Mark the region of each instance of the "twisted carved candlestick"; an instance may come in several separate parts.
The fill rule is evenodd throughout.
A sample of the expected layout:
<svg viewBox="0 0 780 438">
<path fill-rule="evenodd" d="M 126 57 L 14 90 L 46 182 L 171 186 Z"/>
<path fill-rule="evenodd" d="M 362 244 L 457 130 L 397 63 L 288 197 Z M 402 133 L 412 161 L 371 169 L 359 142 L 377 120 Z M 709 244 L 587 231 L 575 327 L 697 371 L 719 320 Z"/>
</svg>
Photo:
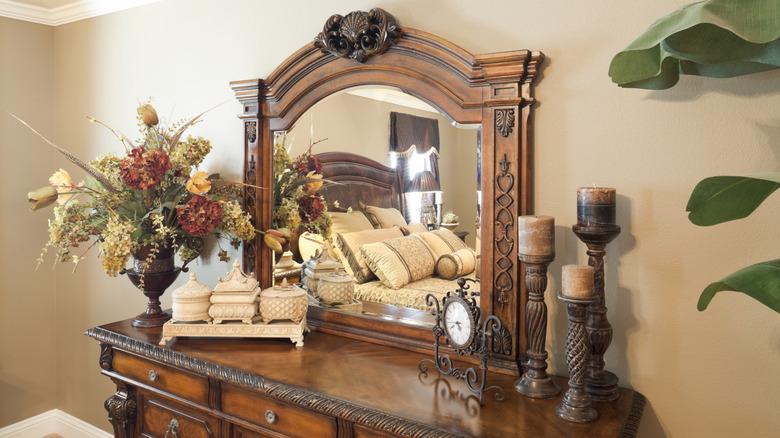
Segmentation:
<svg viewBox="0 0 780 438">
<path fill-rule="evenodd" d="M 525 278 L 528 295 L 526 310 L 527 361 L 523 376 L 515 384 L 516 390 L 527 397 L 536 398 L 549 398 L 559 394 L 560 390 L 546 371 L 548 354 L 545 348 L 547 324 L 547 308 L 544 298 L 544 293 L 547 287 L 547 267 L 554 259 L 554 254 L 548 255 L 529 255 L 519 254 L 520 260 L 526 264 Z"/>
<path fill-rule="evenodd" d="M 615 401 L 619 396 L 617 383 L 618 379 L 616 375 L 604 369 L 605 365 L 604 356 L 612 340 L 613 330 L 608 320 L 605 302 L 604 273 L 604 260 L 606 246 L 619 235 L 621 228 L 617 225 L 583 226 L 578 224 L 573 226 L 574 233 L 586 244 L 589 258 L 588 264 L 594 268 L 594 301 L 588 306 L 586 327 L 590 343 L 590 354 L 586 379 L 586 390 L 595 401 Z"/>
<path fill-rule="evenodd" d="M 590 351 L 587 333 L 585 325 L 588 306 L 595 302 L 597 298 L 585 299 L 578 299 L 559 294 L 557 298 L 567 303 L 567 308 L 569 320 L 566 344 L 566 358 L 570 374 L 569 387 L 556 410 L 556 414 L 561 418 L 568 421 L 581 423 L 593 421 L 598 417 L 598 413 L 592 406 L 592 399 L 584 388 L 587 362 Z"/>
</svg>

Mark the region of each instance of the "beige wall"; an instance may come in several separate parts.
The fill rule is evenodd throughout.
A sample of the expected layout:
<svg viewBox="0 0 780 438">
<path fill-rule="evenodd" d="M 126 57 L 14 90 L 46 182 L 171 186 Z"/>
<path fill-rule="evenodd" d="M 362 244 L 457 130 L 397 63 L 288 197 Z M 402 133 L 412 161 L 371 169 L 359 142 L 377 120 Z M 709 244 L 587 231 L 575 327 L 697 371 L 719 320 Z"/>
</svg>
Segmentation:
<svg viewBox="0 0 780 438">
<path fill-rule="evenodd" d="M 328 139 L 314 145 L 314 152 L 345 151 L 363 155 L 386 165 L 390 165 L 390 156 L 388 151 L 390 134 L 390 112 L 399 112 L 436 119 L 439 127 L 441 151 L 439 165 L 443 207 L 444 212 L 452 210 L 459 214 L 462 223 L 457 229 L 470 232 L 466 241 L 473 246 L 476 228 L 474 224 L 476 216 L 476 155 L 477 133 L 475 129 L 453 126 L 448 118 L 444 115 L 357 96 L 341 93 L 322 100 L 303 114 L 288 135 L 291 155 L 295 156 L 305 151 L 311 140 L 311 125 L 314 124 L 314 140 Z"/>
<path fill-rule="evenodd" d="M 610 248 L 607 270 L 608 304 L 616 335 L 606 361 L 624 383 L 642 392 L 650 399 L 641 428 L 643 437 L 772 436 L 780 427 L 776 407 L 780 401 L 780 318 L 770 310 L 738 294 L 722 294 L 704 314 L 694 310 L 698 294 L 706 283 L 749 263 L 777 257 L 777 219 L 780 209 L 775 201 L 745 221 L 706 229 L 694 227 L 687 220 L 683 209 L 692 185 L 706 175 L 777 169 L 778 152 L 778 71 L 725 80 L 684 78 L 675 89 L 659 92 L 620 89 L 611 84 L 606 72 L 611 57 L 657 18 L 684 4 L 685 0 L 660 0 L 652 2 L 592 1 L 409 1 L 393 0 L 310 2 L 204 1 L 167 0 L 156 4 L 55 28 L 56 135 L 83 156 L 120 149 L 109 135 L 86 123 L 84 116 L 92 113 L 128 132 L 133 131 L 133 110 L 138 101 L 153 95 L 162 115 L 186 116 L 223 100 L 230 102 L 211 113 L 195 131 L 213 138 L 219 151 L 207 164 L 211 170 L 238 177 L 241 166 L 241 123 L 234 117 L 240 110 L 227 84 L 230 80 L 265 76 L 290 53 L 308 43 L 330 13 L 381 6 L 392 12 L 403 26 L 418 27 L 453 41 L 475 53 L 525 48 L 542 49 L 548 57 L 537 93 L 535 175 L 536 212 L 555 216 L 559 224 L 556 278 L 561 264 L 584 260 L 582 247 L 568 229 L 575 220 L 575 188 L 593 183 L 616 186 L 620 194 L 619 218 L 624 232 Z M 93 259 L 73 276 L 66 267 L 57 270 L 57 365 L 60 408 L 107 428 L 101 403 L 111 392 L 111 384 L 97 372 L 98 345 L 80 335 L 89 326 L 131 316 L 142 308 L 143 298 L 123 279 L 106 279 Z M 563 372 L 562 353 L 566 322 L 560 305 L 551 299 L 550 347 L 554 371 Z M 2 205 L 14 215 L 29 215 L 17 198 L 27 187 L 22 185 Z M 44 225 L 39 216 L 31 216 L 29 239 L 36 243 L 43 241 Z M 198 270 L 212 282 L 225 267 L 210 259 Z M 35 259 L 33 249 L 3 247 L 17 259 Z M 45 362 L 48 354 L 35 347 L 24 361 L 34 364 Z M 31 275 L 25 263 L 12 272 Z M 3 320 L 3 333 L 19 327 Z M 32 169 L 33 154 L 24 154 Z"/>
<path fill-rule="evenodd" d="M 55 348 L 56 344 L 55 309 L 57 298 L 54 286 L 54 273 L 48 263 L 34 273 L 35 262 L 46 239 L 46 222 L 48 213 L 34 214 L 29 212 L 25 195 L 29 191 L 45 184 L 51 172 L 49 167 L 62 165 L 60 161 L 40 159 L 45 147 L 4 112 L 11 111 L 26 119 L 47 135 L 53 135 L 52 104 L 53 70 L 53 29 L 46 26 L 0 18 L 0 206 L 0 324 L 0 427 L 55 407 L 57 374 Z"/>
</svg>

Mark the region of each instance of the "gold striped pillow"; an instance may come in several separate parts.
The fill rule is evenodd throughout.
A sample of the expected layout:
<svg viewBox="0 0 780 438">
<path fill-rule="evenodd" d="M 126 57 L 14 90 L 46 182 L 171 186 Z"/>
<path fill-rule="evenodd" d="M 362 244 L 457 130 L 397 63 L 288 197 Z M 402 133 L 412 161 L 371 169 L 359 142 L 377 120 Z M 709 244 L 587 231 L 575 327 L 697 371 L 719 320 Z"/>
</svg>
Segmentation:
<svg viewBox="0 0 780 438">
<path fill-rule="evenodd" d="M 442 256 L 463 249 L 468 248 L 464 242 L 456 235 L 451 231 L 443 228 L 433 231 L 420 233 L 416 235 L 421 237 L 431 250 L 437 260 Z"/>
<path fill-rule="evenodd" d="M 393 289 L 398 289 L 409 283 L 432 276 L 434 271 L 435 259 L 428 246 L 416 235 L 412 235 L 368 244 L 362 246 L 361 251 L 363 258 L 370 269 L 381 281 L 384 285 Z"/>
<path fill-rule="evenodd" d="M 449 254 L 444 255 L 438 259 L 435 270 L 437 275 L 443 279 L 452 280 L 473 273 L 477 265 L 477 258 L 475 252 L 469 248 L 464 248 Z"/>
</svg>

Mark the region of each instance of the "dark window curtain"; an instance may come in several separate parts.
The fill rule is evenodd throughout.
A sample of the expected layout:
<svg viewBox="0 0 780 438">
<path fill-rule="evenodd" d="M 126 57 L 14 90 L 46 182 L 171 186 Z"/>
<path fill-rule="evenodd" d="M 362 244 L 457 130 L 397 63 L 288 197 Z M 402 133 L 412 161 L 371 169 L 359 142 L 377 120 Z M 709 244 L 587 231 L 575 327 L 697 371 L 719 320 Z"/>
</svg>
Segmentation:
<svg viewBox="0 0 780 438">
<path fill-rule="evenodd" d="M 396 169 L 401 174 L 402 180 L 405 185 L 405 191 L 409 187 L 410 179 L 408 162 L 415 150 L 418 154 L 429 152 L 431 148 L 435 148 L 435 153 L 428 153 L 431 171 L 439 183 L 438 155 L 440 151 L 438 121 L 434 119 L 421 117 L 403 113 L 391 112 L 390 145 L 390 151 L 396 155 Z"/>
</svg>

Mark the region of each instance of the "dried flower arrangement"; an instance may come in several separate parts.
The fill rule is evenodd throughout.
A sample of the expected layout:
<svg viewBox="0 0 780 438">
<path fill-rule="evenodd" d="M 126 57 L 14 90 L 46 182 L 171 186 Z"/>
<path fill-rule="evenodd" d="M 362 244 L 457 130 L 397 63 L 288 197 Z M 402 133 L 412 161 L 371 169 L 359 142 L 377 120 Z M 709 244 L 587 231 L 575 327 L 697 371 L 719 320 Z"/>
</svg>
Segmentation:
<svg viewBox="0 0 780 438">
<path fill-rule="evenodd" d="M 123 273 L 130 256 L 144 255 L 143 271 L 163 249 L 173 249 L 186 264 L 201 255 L 205 240 L 209 235 L 228 242 L 237 249 L 242 241 L 254 239 L 256 232 L 249 217 L 240 204 L 241 184 L 227 182 L 198 168 L 213 147 L 208 139 L 190 136 L 182 140 L 185 131 L 200 120 L 204 113 L 168 127 L 161 126 L 155 109 L 150 103 L 143 103 L 137 110 L 141 138 L 135 142 L 94 118 L 89 119 L 109 129 L 125 148 L 125 156 L 108 154 L 86 163 L 41 135 L 21 119 L 17 119 L 90 175 L 85 182 L 75 183 L 67 171 L 60 169 L 49 180 L 49 185 L 27 194 L 34 211 L 56 202 L 53 219 L 49 220 L 49 240 L 39 260 L 39 264 L 50 247 L 56 249 L 56 261 L 79 263 L 90 249 L 99 247 L 104 271 L 111 277 Z M 220 244 L 219 258 L 225 262 L 230 259 Z M 76 255 L 75 250 L 83 245 L 84 250 Z"/>
<path fill-rule="evenodd" d="M 284 244 L 291 239 L 293 235 L 304 231 L 321 235 L 327 239 L 330 235 L 331 221 L 327 214 L 327 203 L 319 191 L 325 182 L 322 176 L 322 166 L 319 159 L 312 153 L 312 148 L 317 142 L 312 142 L 305 152 L 294 158 L 290 157 L 286 134 L 282 133 L 275 136 L 273 153 L 274 193 L 273 229 L 265 232 L 264 243 L 275 252 L 282 252 Z"/>
</svg>

